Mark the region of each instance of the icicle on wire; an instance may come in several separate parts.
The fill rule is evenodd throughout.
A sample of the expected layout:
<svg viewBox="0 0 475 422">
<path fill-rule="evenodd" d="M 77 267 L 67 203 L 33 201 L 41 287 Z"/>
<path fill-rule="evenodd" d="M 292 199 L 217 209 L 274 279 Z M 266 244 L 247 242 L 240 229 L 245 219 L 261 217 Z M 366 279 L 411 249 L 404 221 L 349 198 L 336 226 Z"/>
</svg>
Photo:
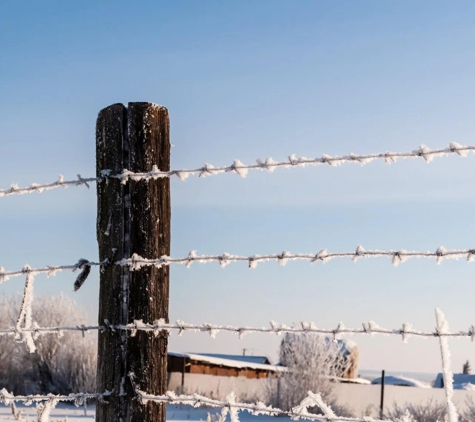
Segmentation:
<svg viewBox="0 0 475 422">
<path fill-rule="evenodd" d="M 443 375 L 444 385 L 446 396 L 447 407 L 449 422 L 458 422 L 458 414 L 453 399 L 454 390 L 453 389 L 453 376 L 451 368 L 451 357 L 448 343 L 448 339 L 446 336 L 440 335 L 439 338 Z M 443 312 L 438 308 L 436 308 L 435 313 L 436 314 L 437 330 L 440 334 L 443 334 L 449 331 L 448 323 Z"/>
<path fill-rule="evenodd" d="M 33 183 L 26 187 L 20 187 L 16 184 L 12 184 L 9 189 L 0 190 L 0 197 L 18 194 L 37 193 L 62 187 L 86 185 L 88 188 L 90 183 L 99 181 L 103 179 L 112 178 L 120 179 L 124 183 L 130 180 L 145 180 L 177 177 L 181 180 L 185 180 L 188 176 L 197 174 L 201 177 L 211 176 L 223 173 L 235 173 L 242 177 L 246 177 L 249 170 L 265 170 L 272 172 L 278 167 L 289 168 L 322 165 L 338 166 L 344 163 L 355 163 L 363 165 L 376 160 L 381 160 L 386 163 L 392 163 L 399 159 L 406 159 L 423 158 L 427 163 L 438 157 L 453 155 L 466 157 L 469 152 L 475 151 L 475 146 L 464 146 L 452 141 L 447 148 L 432 150 L 422 144 L 418 149 L 408 152 L 390 152 L 361 155 L 351 154 L 340 156 L 332 156 L 324 154 L 320 157 L 315 158 L 297 157 L 291 154 L 286 161 L 274 161 L 271 157 L 264 160 L 257 159 L 255 164 L 247 165 L 238 160 L 234 160 L 233 164 L 226 166 L 216 167 L 210 164 L 206 164 L 202 167 L 191 169 L 179 169 L 168 171 L 160 171 L 157 166 L 153 166 L 152 172 L 136 173 L 124 169 L 122 173 L 113 175 L 111 170 L 103 170 L 100 178 L 83 178 L 78 174 L 76 180 L 65 181 L 62 175 L 54 183 L 44 184 Z"/>
<path fill-rule="evenodd" d="M 27 265 L 25 265 L 24 270 L 26 273 L 26 278 L 23 296 L 20 311 L 15 328 L 15 337 L 16 341 L 26 343 L 27 348 L 30 353 L 34 353 L 36 349 L 31 329 L 33 325 L 32 314 L 32 308 L 34 289 L 34 284 L 35 276 L 30 271 L 31 268 Z"/>
</svg>

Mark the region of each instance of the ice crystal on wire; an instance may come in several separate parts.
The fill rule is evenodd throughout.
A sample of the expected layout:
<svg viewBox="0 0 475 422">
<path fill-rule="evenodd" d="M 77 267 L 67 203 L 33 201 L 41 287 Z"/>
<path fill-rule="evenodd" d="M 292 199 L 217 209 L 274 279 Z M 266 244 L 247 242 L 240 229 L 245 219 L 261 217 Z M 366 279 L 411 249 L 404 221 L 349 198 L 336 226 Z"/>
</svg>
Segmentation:
<svg viewBox="0 0 475 422">
<path fill-rule="evenodd" d="M 442 246 L 438 248 L 436 252 L 437 257 L 436 258 L 436 262 L 438 265 L 441 264 L 447 252 L 447 249 Z"/>
<path fill-rule="evenodd" d="M 463 146 L 455 142 L 450 142 L 449 146 L 452 151 L 456 153 L 462 157 L 467 157 L 468 153 L 468 150 Z"/>
<path fill-rule="evenodd" d="M 288 257 L 289 255 L 287 251 L 283 251 L 281 255 L 278 256 L 278 262 L 280 266 L 285 266 L 287 263 L 289 259 Z"/>
<path fill-rule="evenodd" d="M 270 157 L 264 161 L 257 159 L 256 161 L 259 167 L 264 169 L 270 172 L 273 172 L 276 168 L 276 166 L 277 162 L 275 161 Z"/>
<path fill-rule="evenodd" d="M 222 268 L 225 268 L 230 263 L 229 259 L 232 256 L 225 252 L 219 259 L 219 263 Z"/>
<path fill-rule="evenodd" d="M 393 266 L 397 266 L 401 263 L 403 263 L 408 260 L 407 251 L 402 249 L 393 254 L 392 260 L 392 264 Z"/>
<path fill-rule="evenodd" d="M 352 261 L 355 262 L 365 253 L 365 250 L 360 244 L 356 249 L 354 256 L 352 257 Z"/>
<path fill-rule="evenodd" d="M 439 335 L 439 339 L 441 354 L 442 365 L 444 385 L 446 396 L 448 414 L 449 418 L 449 422 L 458 422 L 458 416 L 456 408 L 453 402 L 453 374 L 451 368 L 451 356 L 447 337 L 443 335 L 449 333 L 449 326 L 444 314 L 440 308 L 436 308 L 435 313 L 436 313 L 437 331 Z"/>
<path fill-rule="evenodd" d="M 312 264 L 316 262 L 321 261 L 324 263 L 328 262 L 331 258 L 328 256 L 328 252 L 327 249 L 322 249 L 324 250 L 320 250 L 311 261 Z"/>
<path fill-rule="evenodd" d="M 213 165 L 206 163 L 205 164 L 201 170 L 199 177 L 205 177 L 214 175 L 218 173 L 218 172 Z"/>
<path fill-rule="evenodd" d="M 186 264 L 185 263 L 186 268 L 190 268 L 191 265 L 196 258 L 197 256 L 196 250 L 193 250 L 189 252 L 188 256 L 188 260 Z"/>
<path fill-rule="evenodd" d="M 428 163 L 432 161 L 434 157 L 433 156 L 431 153 L 431 151 L 427 146 L 423 145 L 421 145 L 417 151 L 415 151 L 418 155 L 422 157 Z"/>
<path fill-rule="evenodd" d="M 233 166 L 232 164 L 231 168 L 235 173 L 244 178 L 247 176 L 248 172 L 248 169 L 244 167 L 246 166 L 239 160 L 237 159 L 233 161 Z"/>
<path fill-rule="evenodd" d="M 20 311 L 15 328 L 17 333 L 17 341 L 26 343 L 27 348 L 30 353 L 33 353 L 37 350 L 31 332 L 29 331 L 24 332 L 23 328 L 29 329 L 32 325 L 32 306 L 34 290 L 34 274 L 30 273 L 31 267 L 25 265 L 22 271 L 26 272 L 26 278 L 24 291 Z"/>
<path fill-rule="evenodd" d="M 257 259 L 255 258 L 259 257 L 255 255 L 248 258 L 248 264 L 250 269 L 256 269 L 257 267 Z"/>
<path fill-rule="evenodd" d="M 330 164 L 328 165 L 333 166 L 338 165 L 338 163 L 335 163 L 332 156 L 326 154 L 322 154 L 321 158 L 321 162 L 323 163 Z"/>
</svg>

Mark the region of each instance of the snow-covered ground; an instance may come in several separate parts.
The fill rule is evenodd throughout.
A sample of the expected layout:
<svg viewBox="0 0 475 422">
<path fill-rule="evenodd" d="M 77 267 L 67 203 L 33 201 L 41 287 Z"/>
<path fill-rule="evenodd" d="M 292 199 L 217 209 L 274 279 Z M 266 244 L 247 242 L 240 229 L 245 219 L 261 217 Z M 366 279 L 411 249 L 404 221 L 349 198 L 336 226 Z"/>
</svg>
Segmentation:
<svg viewBox="0 0 475 422">
<path fill-rule="evenodd" d="M 93 422 L 95 413 L 93 406 L 89 406 L 87 410 L 87 415 L 85 415 L 84 408 L 66 404 L 59 404 L 51 413 L 50 422 Z M 206 421 L 209 411 L 212 422 L 217 420 L 216 415 L 220 412 L 216 409 L 198 408 L 194 408 L 186 406 L 167 406 L 167 420 L 174 421 Z M 23 422 L 37 422 L 37 417 L 36 408 L 33 406 L 24 406 L 18 405 L 16 410 L 22 412 Z M 241 412 L 239 415 L 241 421 L 245 422 L 251 419 L 255 422 L 273 422 L 276 420 L 271 416 L 266 416 L 262 415 L 256 416 L 251 415 L 247 412 Z M 0 404 L 0 422 L 19 422 L 12 415 L 11 407 Z M 289 418 L 279 417 L 279 422 L 289 421 Z M 227 419 L 229 422 L 229 415 Z"/>
</svg>

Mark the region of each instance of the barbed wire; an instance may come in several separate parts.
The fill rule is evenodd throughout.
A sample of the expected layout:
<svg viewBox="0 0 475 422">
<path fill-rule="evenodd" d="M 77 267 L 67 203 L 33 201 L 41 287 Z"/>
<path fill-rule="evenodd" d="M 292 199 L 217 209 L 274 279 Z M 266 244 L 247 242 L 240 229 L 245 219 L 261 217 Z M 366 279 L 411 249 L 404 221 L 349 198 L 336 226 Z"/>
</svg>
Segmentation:
<svg viewBox="0 0 475 422">
<path fill-rule="evenodd" d="M 32 268 L 26 265 L 21 270 L 11 271 L 5 271 L 4 267 L 0 267 L 0 284 L 12 278 L 28 275 L 34 276 L 40 274 L 47 274 L 48 277 L 53 277 L 59 272 L 66 270 L 77 271 L 75 270 L 81 269 L 82 270 L 78 277 L 78 278 L 82 277 L 84 272 L 89 268 L 93 266 L 99 266 L 109 264 L 107 259 L 102 262 L 91 262 L 85 259 L 81 259 L 75 264 L 64 265 L 58 266 L 48 266 L 41 268 Z"/>
<path fill-rule="evenodd" d="M 82 178 L 78 173 L 77 180 L 69 180 L 65 181 L 63 175 L 59 175 L 58 180 L 54 182 L 46 184 L 31 183 L 28 187 L 19 187 L 17 183 L 11 184 L 9 189 L 0 190 L 0 197 L 12 195 L 20 195 L 28 193 L 41 193 L 44 191 L 60 188 L 61 187 L 66 188 L 70 186 L 79 186 L 84 185 L 89 189 L 89 183 L 97 182 L 98 178 Z"/>
<path fill-rule="evenodd" d="M 225 253 L 221 255 L 199 255 L 193 250 L 185 257 L 174 258 L 165 255 L 156 259 L 150 259 L 144 258 L 137 254 L 133 254 L 131 258 L 116 261 L 112 265 L 127 266 L 133 271 L 149 266 L 161 267 L 176 264 L 184 265 L 189 268 L 193 263 L 204 264 L 214 262 L 219 263 L 221 267 L 225 267 L 229 264 L 235 262 L 248 262 L 249 268 L 255 269 L 259 262 L 277 261 L 282 267 L 286 265 L 288 261 L 307 261 L 313 264 L 319 262 L 325 263 L 336 258 L 349 258 L 355 263 L 361 258 L 374 258 L 387 257 L 391 258 L 392 265 L 396 266 L 412 258 L 424 258 L 435 259 L 438 265 L 445 259 L 455 259 L 466 258 L 467 262 L 475 262 L 475 249 L 465 249 L 449 250 L 442 246 L 434 252 L 428 251 L 424 252 L 401 250 L 391 250 L 387 251 L 379 250 L 366 250 L 360 245 L 352 252 L 328 252 L 326 248 L 317 253 L 305 254 L 295 254 L 285 251 L 279 254 L 257 255 L 244 256 Z M 89 274 L 90 267 L 97 266 L 110 265 L 108 258 L 101 262 L 92 262 L 81 258 L 76 264 L 57 266 L 47 266 L 43 268 L 32 268 L 25 266 L 22 270 L 6 271 L 4 267 L 0 267 L 0 284 L 12 278 L 28 274 L 35 275 L 45 273 L 49 277 L 55 276 L 59 272 L 65 270 L 83 270 L 77 278 L 82 282 L 76 284 L 76 288 L 83 283 L 85 274 Z"/>
<path fill-rule="evenodd" d="M 0 402 L 6 405 L 10 405 L 14 402 L 22 402 L 27 406 L 32 404 L 35 402 L 41 402 L 53 400 L 64 402 L 74 402 L 76 406 L 83 405 L 84 400 L 93 399 L 106 400 L 104 399 L 112 394 L 107 392 L 101 394 L 95 393 L 72 393 L 68 395 L 57 395 L 53 394 L 41 395 L 42 394 L 34 395 L 14 395 L 10 393 L 4 388 L 0 390 Z"/>
<path fill-rule="evenodd" d="M 434 252 L 421 252 L 401 250 L 398 251 L 366 250 L 360 245 L 353 252 L 329 252 L 325 249 L 321 250 L 317 253 L 307 254 L 295 254 L 285 251 L 279 254 L 258 255 L 244 256 L 225 253 L 221 255 L 197 255 L 195 250 L 191 251 L 187 257 L 175 258 L 167 256 L 163 256 L 157 259 L 146 259 L 135 253 L 131 258 L 119 260 L 116 265 L 128 266 L 132 271 L 137 270 L 145 266 L 155 266 L 158 268 L 174 264 L 180 264 L 189 267 L 195 262 L 203 264 L 213 262 L 218 262 L 222 267 L 226 267 L 230 263 L 243 261 L 248 263 L 249 268 L 256 268 L 259 262 L 277 261 L 282 267 L 286 265 L 288 261 L 308 261 L 312 264 L 319 262 L 325 263 L 336 258 L 350 258 L 354 263 L 361 258 L 370 258 L 389 257 L 392 261 L 392 265 L 396 266 L 412 258 L 435 258 L 438 265 L 445 259 L 455 259 L 466 258 L 469 263 L 475 261 L 475 249 L 449 250 L 441 246 Z"/>
<path fill-rule="evenodd" d="M 181 404 L 195 407 L 207 406 L 209 407 L 220 408 L 223 419 L 230 413 L 231 422 L 239 422 L 239 412 L 246 411 L 255 416 L 259 415 L 280 416 L 287 416 L 293 420 L 298 420 L 329 421 L 364 422 L 374 422 L 378 420 L 368 417 L 362 419 L 350 417 L 342 417 L 336 416 L 329 406 L 325 404 L 320 395 L 309 392 L 306 398 L 302 401 L 300 405 L 296 406 L 289 411 L 285 411 L 265 404 L 259 400 L 255 403 L 244 403 L 236 401 L 236 397 L 234 393 L 230 393 L 224 401 L 214 399 L 196 394 L 192 395 L 177 395 L 172 392 L 168 392 L 164 395 L 151 395 L 136 388 L 135 390 L 142 405 L 146 405 L 150 401 L 171 404 Z M 319 415 L 310 413 L 307 409 L 316 406 L 320 407 L 325 414 Z"/>
<path fill-rule="evenodd" d="M 340 339 L 342 335 L 368 335 L 401 336 L 403 341 L 407 342 L 410 337 L 438 338 L 442 337 L 453 338 L 468 338 L 475 343 L 475 325 L 470 325 L 468 331 L 449 332 L 437 329 L 433 331 L 425 331 L 415 330 L 410 323 L 403 323 L 400 329 L 388 329 L 380 327 L 375 321 L 363 322 L 360 328 L 348 328 L 341 322 L 334 328 L 318 328 L 314 322 L 303 321 L 297 326 L 288 326 L 271 320 L 268 327 L 260 327 L 221 325 L 207 323 L 199 324 L 193 324 L 180 321 L 173 323 L 167 323 L 163 318 L 152 323 L 145 323 L 141 320 L 136 320 L 128 324 L 112 324 L 106 320 L 103 325 L 86 325 L 41 327 L 33 322 L 32 326 L 19 330 L 15 327 L 0 329 L 0 336 L 15 336 L 19 333 L 32 333 L 35 341 L 40 335 L 57 334 L 61 336 L 64 332 L 75 331 L 82 332 L 83 336 L 90 331 L 130 331 L 132 338 L 138 331 L 153 332 L 156 337 L 163 331 L 172 332 L 176 331 L 179 336 L 186 332 L 200 332 L 209 334 L 213 339 L 221 332 L 227 332 L 237 335 L 240 339 L 249 334 L 269 334 L 279 336 L 283 334 L 319 334 L 331 336 L 335 339 Z"/>
<path fill-rule="evenodd" d="M 144 406 L 150 401 L 175 405 L 179 404 L 195 407 L 208 407 L 221 409 L 222 416 L 230 415 L 232 422 L 239 422 L 239 412 L 247 411 L 253 415 L 288 416 L 293 420 L 334 421 L 359 422 L 375 422 L 379 420 L 368 417 L 362 419 L 336 416 L 329 406 L 325 404 L 320 395 L 309 392 L 307 396 L 301 403 L 290 411 L 286 411 L 266 405 L 261 401 L 253 403 L 244 403 L 236 401 L 235 393 L 231 393 L 222 401 L 196 394 L 190 395 L 178 395 L 170 390 L 162 395 L 153 395 L 142 391 L 134 385 L 135 392 L 140 403 Z M 9 405 L 15 402 L 23 402 L 26 406 L 35 403 L 51 403 L 53 408 L 59 402 L 74 402 L 76 406 L 82 405 L 87 399 L 98 399 L 107 404 L 107 398 L 113 396 L 109 391 L 101 394 L 95 393 L 79 393 L 67 395 L 56 395 L 52 394 L 42 395 L 13 395 L 3 388 L 0 392 L 0 403 Z M 311 414 L 307 408 L 318 406 L 323 410 L 324 415 Z"/>
<path fill-rule="evenodd" d="M 393 163 L 400 159 L 408 159 L 423 158 L 427 163 L 438 157 L 454 155 L 466 157 L 469 152 L 475 151 L 475 146 L 464 146 L 452 141 L 447 148 L 432 150 L 422 144 L 418 149 L 408 152 L 391 152 L 357 155 L 359 154 L 351 154 L 340 156 L 332 156 L 324 154 L 320 157 L 314 158 L 298 157 L 294 155 L 289 156 L 287 160 L 281 161 L 274 161 L 271 157 L 264 160 L 257 159 L 255 164 L 247 165 L 236 159 L 231 165 L 218 167 L 207 163 L 203 166 L 193 169 L 178 169 L 167 171 L 161 171 L 154 165 L 151 172 L 132 172 L 126 169 L 119 174 L 112 174 L 111 170 L 102 170 L 101 177 L 82 178 L 78 173 L 77 179 L 65 181 L 64 176 L 60 175 L 57 181 L 46 184 L 33 183 L 26 187 L 20 187 L 16 184 L 12 184 L 9 189 L 0 190 L 0 197 L 18 194 L 37 193 L 62 187 L 77 186 L 84 185 L 89 188 L 89 183 L 95 182 L 110 178 L 120 179 L 124 184 L 131 180 L 138 181 L 145 180 L 176 177 L 182 180 L 197 174 L 201 177 L 211 176 L 223 173 L 235 173 L 245 178 L 250 170 L 264 170 L 272 172 L 277 168 L 290 168 L 323 165 L 338 166 L 345 163 L 356 163 L 362 165 L 378 160 L 388 163 Z"/>
</svg>

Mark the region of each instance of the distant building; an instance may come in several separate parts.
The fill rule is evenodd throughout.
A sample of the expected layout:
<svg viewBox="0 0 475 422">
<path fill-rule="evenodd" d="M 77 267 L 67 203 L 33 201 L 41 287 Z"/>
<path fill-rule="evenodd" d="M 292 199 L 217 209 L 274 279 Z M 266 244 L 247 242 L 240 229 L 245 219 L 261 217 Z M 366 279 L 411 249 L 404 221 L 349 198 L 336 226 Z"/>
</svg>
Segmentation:
<svg viewBox="0 0 475 422">
<path fill-rule="evenodd" d="M 233 360 L 251 363 L 270 365 L 272 365 L 270 359 L 266 356 L 239 355 L 216 354 L 208 353 L 197 353 L 201 356 L 206 356 L 208 357 L 224 359 Z"/>
<path fill-rule="evenodd" d="M 275 377 L 276 373 L 286 370 L 282 367 L 271 365 L 269 358 L 262 356 L 248 356 L 200 353 L 180 353 L 168 352 L 168 373 L 197 374 L 231 377 L 264 378 Z"/>
<path fill-rule="evenodd" d="M 454 389 L 471 390 L 475 389 L 475 375 L 469 374 L 453 374 L 453 385 Z M 443 374 L 439 373 L 436 378 L 434 385 L 434 388 L 444 388 L 444 383 Z"/>
<path fill-rule="evenodd" d="M 406 386 L 410 387 L 427 388 L 431 388 L 430 384 L 412 378 L 401 376 L 386 376 L 384 381 L 385 385 Z M 375 384 L 380 385 L 382 382 L 382 378 L 380 377 L 371 381 L 371 384 Z"/>
</svg>

